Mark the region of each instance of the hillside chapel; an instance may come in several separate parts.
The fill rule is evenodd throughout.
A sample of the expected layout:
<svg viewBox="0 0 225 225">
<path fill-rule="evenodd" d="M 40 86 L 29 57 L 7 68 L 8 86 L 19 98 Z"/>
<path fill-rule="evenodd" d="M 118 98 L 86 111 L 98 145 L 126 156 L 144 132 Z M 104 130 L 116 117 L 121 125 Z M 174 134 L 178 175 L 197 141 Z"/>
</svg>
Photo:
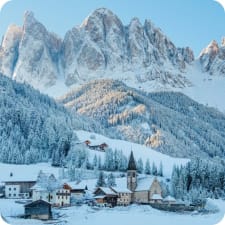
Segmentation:
<svg viewBox="0 0 225 225">
<path fill-rule="evenodd" d="M 161 202 L 162 200 L 162 189 L 160 184 L 156 177 L 147 177 L 138 179 L 137 174 L 137 169 L 133 154 L 133 152 L 131 152 L 128 165 L 127 174 L 127 188 L 132 192 L 131 197 L 131 202 L 136 203 L 146 203 Z"/>
</svg>

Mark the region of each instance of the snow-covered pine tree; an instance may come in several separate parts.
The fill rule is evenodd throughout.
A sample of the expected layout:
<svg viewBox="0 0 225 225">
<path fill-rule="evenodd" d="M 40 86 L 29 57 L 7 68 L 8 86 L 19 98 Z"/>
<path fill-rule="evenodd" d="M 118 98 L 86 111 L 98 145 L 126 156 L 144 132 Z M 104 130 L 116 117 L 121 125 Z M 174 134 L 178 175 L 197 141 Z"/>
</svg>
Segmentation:
<svg viewBox="0 0 225 225">
<path fill-rule="evenodd" d="M 96 187 L 105 187 L 106 185 L 105 179 L 105 175 L 103 171 L 100 171 L 99 174 L 98 179 L 96 185 Z"/>
<path fill-rule="evenodd" d="M 150 175 L 151 173 L 151 168 L 149 159 L 147 159 L 145 165 L 145 174 Z"/>
<path fill-rule="evenodd" d="M 143 162 L 141 158 L 139 158 L 137 162 L 137 169 L 138 173 L 142 173 L 143 171 Z"/>
<path fill-rule="evenodd" d="M 177 193 L 178 193 L 177 189 L 178 191 L 179 176 L 179 169 L 178 167 L 174 165 L 173 167 L 171 179 L 171 192 L 172 196 L 176 198 L 179 197 Z"/>
<path fill-rule="evenodd" d="M 102 157 L 98 156 L 98 160 L 97 167 L 100 171 L 102 169 L 102 165 L 101 158 Z"/>
<path fill-rule="evenodd" d="M 170 192 L 168 184 L 167 185 L 164 181 L 160 181 L 160 185 L 162 189 L 162 197 L 164 198 L 170 195 Z"/>
<path fill-rule="evenodd" d="M 111 148 L 108 148 L 105 153 L 105 158 L 104 169 L 108 171 L 114 171 L 115 169 L 115 165 L 114 156 L 113 152 Z"/>
<path fill-rule="evenodd" d="M 153 162 L 152 165 L 152 175 L 157 176 L 157 168 L 155 164 L 155 162 Z"/>
<path fill-rule="evenodd" d="M 68 168 L 68 176 L 70 181 L 75 181 L 76 179 L 76 169 L 74 165 L 70 164 Z"/>
<path fill-rule="evenodd" d="M 158 172 L 158 176 L 164 177 L 163 176 L 163 165 L 161 160 Z"/>
<path fill-rule="evenodd" d="M 98 160 L 96 154 L 95 154 L 93 159 L 93 163 L 92 164 L 93 168 L 96 168 L 98 163 Z"/>
<path fill-rule="evenodd" d="M 113 173 L 110 173 L 107 177 L 107 185 L 108 187 L 112 187 L 116 186 L 116 182 L 115 177 Z"/>
</svg>

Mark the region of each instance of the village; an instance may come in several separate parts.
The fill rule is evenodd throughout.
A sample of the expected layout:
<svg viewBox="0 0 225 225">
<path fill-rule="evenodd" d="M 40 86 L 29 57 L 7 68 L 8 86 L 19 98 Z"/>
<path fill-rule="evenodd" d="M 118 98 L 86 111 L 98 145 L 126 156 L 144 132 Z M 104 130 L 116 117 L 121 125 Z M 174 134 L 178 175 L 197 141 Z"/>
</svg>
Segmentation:
<svg viewBox="0 0 225 225">
<path fill-rule="evenodd" d="M 37 178 L 32 180 L 27 180 L 17 177 L 12 173 L 9 174 L 9 179 L 4 181 L 4 186 L 1 187 L 1 197 L 8 199 L 23 200 L 24 206 L 24 214 L 20 217 L 25 218 L 48 220 L 53 218 L 52 212 L 52 208 L 61 208 L 70 207 L 70 206 L 87 204 L 94 209 L 106 207 L 128 206 L 132 204 L 145 204 L 161 210 L 178 212 L 185 211 L 191 211 L 204 206 L 185 205 L 169 195 L 163 198 L 162 193 L 162 188 L 160 182 L 159 182 L 162 178 L 155 176 L 150 176 L 142 178 L 138 177 L 137 169 L 133 153 L 132 151 L 129 158 L 127 170 L 127 176 L 117 186 L 107 187 L 98 186 L 92 182 L 83 180 L 80 182 L 60 181 L 52 174 L 45 173 L 40 171 Z"/>
</svg>

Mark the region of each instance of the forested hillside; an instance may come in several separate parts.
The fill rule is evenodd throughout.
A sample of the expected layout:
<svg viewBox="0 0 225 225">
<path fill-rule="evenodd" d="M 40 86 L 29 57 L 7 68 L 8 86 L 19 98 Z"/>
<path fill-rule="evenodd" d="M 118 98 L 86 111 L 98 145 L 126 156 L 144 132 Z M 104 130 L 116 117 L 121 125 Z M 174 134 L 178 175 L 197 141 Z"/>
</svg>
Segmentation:
<svg viewBox="0 0 225 225">
<path fill-rule="evenodd" d="M 197 156 L 215 158 L 224 157 L 225 135 L 225 115 L 215 109 L 207 107 L 196 102 L 182 94 L 170 92 L 161 92 L 148 94 L 128 87 L 120 81 L 106 80 L 98 80 L 86 84 L 79 88 L 75 89 L 66 95 L 59 99 L 66 107 L 72 109 L 74 113 L 79 113 L 100 122 L 105 128 L 106 135 L 113 137 L 147 145 L 161 152 L 178 157 L 190 157 Z"/>
<path fill-rule="evenodd" d="M 52 159 L 52 164 L 58 164 L 62 155 L 66 154 L 70 148 L 70 143 L 73 136 L 73 122 L 70 114 L 64 107 L 59 105 L 52 99 L 45 95 L 44 95 L 25 84 L 19 84 L 4 76 L 0 75 L 0 161 L 5 162 L 18 164 L 19 163 L 30 163 L 46 161 Z"/>
<path fill-rule="evenodd" d="M 0 162 L 19 164 L 27 164 L 39 162 L 51 161 L 52 165 L 60 165 L 63 159 L 68 153 L 71 148 L 71 143 L 79 141 L 73 131 L 78 130 L 94 131 L 98 133 L 104 133 L 99 122 L 85 116 L 79 115 L 76 113 L 71 114 L 63 105 L 58 103 L 53 99 L 46 95 L 44 95 L 30 86 L 24 83 L 22 84 L 12 80 L 0 74 Z"/>
</svg>

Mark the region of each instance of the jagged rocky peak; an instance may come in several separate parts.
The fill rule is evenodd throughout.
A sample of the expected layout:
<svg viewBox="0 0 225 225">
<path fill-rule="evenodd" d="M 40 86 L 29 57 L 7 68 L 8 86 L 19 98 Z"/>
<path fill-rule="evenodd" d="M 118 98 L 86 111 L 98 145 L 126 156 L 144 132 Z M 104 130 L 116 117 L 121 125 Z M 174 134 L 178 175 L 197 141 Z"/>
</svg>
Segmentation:
<svg viewBox="0 0 225 225">
<path fill-rule="evenodd" d="M 14 45 L 20 41 L 22 34 L 22 28 L 14 24 L 13 24 L 9 26 L 7 30 L 5 35 L 4 35 L 2 44 L 2 48 L 6 50 L 9 47 L 7 46 L 11 46 Z"/>
<path fill-rule="evenodd" d="M 3 43 L 2 48 L 6 46 L 10 49 L 12 45 L 15 51 L 11 51 L 10 56 L 5 51 L 1 51 L 1 55 L 3 59 L 0 63 L 0 71 L 5 71 L 5 74 L 20 81 L 25 81 L 37 88 L 43 87 L 54 86 L 60 74 L 64 78 L 63 82 L 68 86 L 81 83 L 98 78 L 111 78 L 134 82 L 148 82 L 157 81 L 160 85 L 153 86 L 163 86 L 168 85 L 172 87 L 182 87 L 189 83 L 182 74 L 186 68 L 186 64 L 190 64 L 194 58 L 192 51 L 188 48 L 178 49 L 163 33 L 160 29 L 154 26 L 152 22 L 147 19 L 143 26 L 138 18 L 133 18 L 128 25 L 124 25 L 118 17 L 111 11 L 105 8 L 100 8 L 92 12 L 84 21 L 80 26 L 76 26 L 66 33 L 63 41 L 55 35 L 49 32 L 42 23 L 36 20 L 32 12 L 27 11 L 24 16 L 24 23 L 21 29 L 12 29 L 11 37 L 19 37 L 10 39 L 12 43 L 10 44 Z"/>
<path fill-rule="evenodd" d="M 110 27 L 114 24 L 115 24 L 122 27 L 123 25 L 120 19 L 110 10 L 106 8 L 99 8 L 94 11 L 85 19 L 81 25 L 81 27 L 85 27 L 87 29 L 92 25 L 95 23 L 100 22 L 104 22 L 105 28 L 109 28 Z"/>
<path fill-rule="evenodd" d="M 211 41 L 209 45 L 204 49 L 203 50 L 200 54 L 200 57 L 206 54 L 207 54 L 212 57 L 215 57 L 217 54 L 219 50 L 219 46 L 217 42 L 214 40 L 212 41 Z"/>
<path fill-rule="evenodd" d="M 6 76 L 7 75 L 17 80 L 17 81 L 26 82 L 32 85 L 37 88 L 55 85 L 54 84 L 57 78 L 58 70 L 57 72 L 58 64 L 58 54 L 61 48 L 61 43 L 59 38 L 52 34 L 48 32 L 46 28 L 39 22 L 35 18 L 32 12 L 27 11 L 24 15 L 24 23 L 22 28 L 13 29 L 13 32 L 6 34 L 8 39 L 13 35 L 18 35 L 17 41 L 13 41 L 13 45 L 8 44 L 2 46 L 5 48 L 10 48 L 10 54 L 4 51 L 2 55 L 2 64 L 1 68 L 2 72 L 7 72 Z M 9 65 L 10 71 L 6 69 L 6 64 Z"/>
<path fill-rule="evenodd" d="M 208 72 L 212 75 L 225 75 L 225 38 L 222 38 L 221 46 L 214 40 L 210 42 L 210 43 L 205 49 L 204 48 L 200 54 L 199 59 L 198 59 L 202 68 L 203 71 Z"/>
<path fill-rule="evenodd" d="M 31 11 L 26 11 L 24 14 L 24 24 L 23 24 L 25 28 L 28 26 L 33 25 L 31 24 L 37 23 L 37 21 L 34 16 L 34 13 Z"/>
<path fill-rule="evenodd" d="M 190 47 L 187 47 L 183 48 L 178 48 L 178 50 L 180 53 L 184 58 L 185 62 L 187 62 L 189 64 L 195 60 L 194 54 L 191 48 Z"/>
<path fill-rule="evenodd" d="M 225 37 L 223 37 L 221 42 L 221 46 L 224 47 L 225 45 Z"/>
<path fill-rule="evenodd" d="M 48 33 L 49 33 L 43 24 L 42 24 L 34 17 L 34 13 L 30 11 L 26 11 L 24 14 L 24 22 L 23 24 L 24 36 L 27 35 L 29 35 L 36 39 L 42 40 L 46 38 Z"/>
<path fill-rule="evenodd" d="M 87 17 L 81 25 L 81 28 L 84 28 L 90 35 L 92 41 L 97 42 L 98 42 L 105 38 L 110 32 L 113 28 L 113 32 L 121 32 L 123 29 L 123 25 L 119 18 L 111 11 L 105 8 L 101 8 L 97 9 Z"/>
<path fill-rule="evenodd" d="M 5 75 L 9 77 L 12 77 L 13 71 L 15 64 L 16 59 L 18 55 L 18 51 L 20 40 L 21 42 L 22 34 L 22 28 L 15 25 L 10 25 L 7 30 L 6 34 L 4 35 L 0 52 L 0 72 Z"/>
</svg>

